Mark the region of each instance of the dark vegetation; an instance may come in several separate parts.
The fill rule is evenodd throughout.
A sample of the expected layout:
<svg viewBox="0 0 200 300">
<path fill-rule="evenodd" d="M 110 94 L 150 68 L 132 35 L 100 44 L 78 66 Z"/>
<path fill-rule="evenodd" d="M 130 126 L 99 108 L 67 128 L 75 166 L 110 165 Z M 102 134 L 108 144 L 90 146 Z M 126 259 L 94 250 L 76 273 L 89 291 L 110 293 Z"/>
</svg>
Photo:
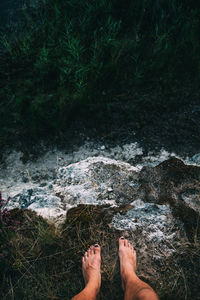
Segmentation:
<svg viewBox="0 0 200 300">
<path fill-rule="evenodd" d="M 37 216 L 36 213 L 29 210 L 20 210 L 16 209 L 11 212 L 11 217 L 21 223 L 17 227 L 15 234 L 12 238 L 12 245 L 10 245 L 10 239 L 4 239 L 3 244 L 10 248 L 9 255 L 0 259 L 1 269 L 0 291 L 1 299 L 38 299 L 64 299 L 69 300 L 84 287 L 81 269 L 81 258 L 90 245 L 97 242 L 101 244 L 102 250 L 102 285 L 99 299 L 104 299 L 119 300 L 123 299 L 123 292 L 121 288 L 121 284 L 118 255 L 118 238 L 122 233 L 109 226 L 111 220 L 113 215 L 113 210 L 109 207 L 88 206 L 81 205 L 68 211 L 67 220 L 60 230 L 58 231 L 53 224 L 49 224 L 42 218 Z M 164 255 L 160 264 L 152 260 L 148 265 L 145 264 L 146 273 L 152 267 L 157 269 L 160 275 L 160 278 L 151 278 L 151 281 L 147 280 L 142 270 L 144 263 L 138 256 L 138 276 L 142 279 L 146 281 L 154 287 L 162 300 L 183 299 L 199 299 L 198 283 L 199 281 L 199 243 L 195 233 L 190 243 L 181 243 L 176 248 L 175 254 L 169 258 Z M 140 239 L 139 234 L 135 241 L 135 246 L 138 251 L 139 249 L 138 243 Z M 123 232 L 125 235 L 134 233 Z"/>
<path fill-rule="evenodd" d="M 153 116 L 166 111 L 170 112 L 190 103 L 191 99 L 199 97 L 200 63 L 200 6 L 197 1 L 175 0 L 109 0 L 89 0 L 85 1 L 71 0 L 40 0 L 35 7 L 27 5 L 23 7 L 23 27 L 20 33 L 7 35 L 2 31 L 0 41 L 0 143 L 5 143 L 19 136 L 35 138 L 53 135 L 62 136 L 74 121 L 83 121 L 84 125 L 100 127 L 111 124 L 114 116 L 121 122 L 134 122 L 136 126 L 149 122 Z M 13 210 L 10 214 L 6 208 L 6 203 L 0 195 L 0 294 L 2 299 L 69 299 L 84 286 L 81 273 L 81 256 L 91 244 L 98 242 L 102 245 L 103 253 L 102 286 L 101 299 L 122 299 L 123 294 L 120 286 L 119 265 L 117 258 L 117 239 L 120 233 L 109 227 L 109 219 L 101 208 L 79 207 L 69 211 L 67 220 L 60 231 L 31 211 Z M 150 283 L 158 292 L 162 299 L 198 299 L 197 281 L 199 269 L 199 243 L 195 234 L 191 234 L 190 243 L 180 245 L 171 261 L 163 261 L 162 285 L 160 280 Z"/>
<path fill-rule="evenodd" d="M 86 1 L 70 0 L 41 0 L 35 8 L 27 5 L 23 7 L 24 23 L 22 33 L 9 37 L 2 33 L 1 38 L 0 71 L 0 140 L 5 142 L 20 133 L 33 137 L 55 135 L 60 135 L 68 129 L 74 121 L 83 120 L 85 125 L 98 127 L 104 124 L 110 124 L 114 115 L 122 122 L 131 121 L 142 124 L 148 122 L 154 114 L 164 111 L 176 110 L 179 106 L 190 102 L 194 95 L 199 95 L 200 65 L 200 42 L 199 38 L 200 26 L 200 6 L 196 1 L 174 0 L 167 1 L 137 0 Z"/>
</svg>

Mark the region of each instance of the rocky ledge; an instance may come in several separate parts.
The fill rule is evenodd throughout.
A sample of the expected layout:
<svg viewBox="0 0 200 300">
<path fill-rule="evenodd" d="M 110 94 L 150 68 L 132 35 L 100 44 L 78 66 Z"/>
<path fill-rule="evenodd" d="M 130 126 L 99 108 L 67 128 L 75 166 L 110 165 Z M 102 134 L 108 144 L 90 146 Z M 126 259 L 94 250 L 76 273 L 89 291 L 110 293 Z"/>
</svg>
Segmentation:
<svg viewBox="0 0 200 300">
<path fill-rule="evenodd" d="M 31 210 L 56 225 L 58 229 L 63 229 L 66 224 L 71 234 L 76 226 L 76 234 L 87 236 L 86 231 L 91 232 L 87 238 L 89 242 L 95 242 L 95 239 L 105 247 L 108 255 L 110 250 L 109 246 L 114 244 L 119 235 L 123 234 L 134 244 L 138 255 L 138 275 L 151 284 L 159 291 L 163 291 L 166 285 L 166 280 L 171 280 L 169 288 L 173 289 L 176 279 L 180 284 L 180 288 L 184 286 L 184 280 L 188 281 L 187 293 L 194 295 L 192 299 L 197 299 L 198 292 L 197 288 L 200 283 L 197 270 L 199 265 L 199 245 L 198 241 L 199 231 L 198 223 L 200 210 L 200 166 L 185 165 L 183 161 L 174 157 L 164 161 L 156 166 L 146 166 L 141 169 L 128 163 L 104 157 L 99 156 L 90 158 L 58 168 L 50 180 L 23 190 L 13 196 L 9 203 L 10 207 Z M 189 264 L 192 246 L 196 249 L 192 255 L 193 263 Z M 106 262 L 107 268 L 111 262 L 112 252 Z M 178 292 L 178 296 L 185 294 L 185 289 L 182 293 Z M 116 248 L 116 243 L 112 247 Z"/>
</svg>

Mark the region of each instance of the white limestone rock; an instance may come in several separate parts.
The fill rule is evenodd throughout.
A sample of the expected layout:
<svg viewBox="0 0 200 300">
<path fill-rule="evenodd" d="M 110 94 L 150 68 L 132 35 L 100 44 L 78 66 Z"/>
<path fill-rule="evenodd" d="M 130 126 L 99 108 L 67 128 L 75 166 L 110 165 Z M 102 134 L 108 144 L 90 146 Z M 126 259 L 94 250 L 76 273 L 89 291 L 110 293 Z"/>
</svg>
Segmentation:
<svg viewBox="0 0 200 300">
<path fill-rule="evenodd" d="M 109 203 L 112 205 L 116 205 L 130 203 L 140 194 L 139 187 L 137 169 L 129 164 L 104 157 L 90 157 L 90 158 L 68 166 L 67 167 L 63 167 L 58 170 L 57 181 L 54 187 L 54 191 L 62 198 L 64 203 L 72 205 L 85 204 L 102 204 Z"/>
</svg>

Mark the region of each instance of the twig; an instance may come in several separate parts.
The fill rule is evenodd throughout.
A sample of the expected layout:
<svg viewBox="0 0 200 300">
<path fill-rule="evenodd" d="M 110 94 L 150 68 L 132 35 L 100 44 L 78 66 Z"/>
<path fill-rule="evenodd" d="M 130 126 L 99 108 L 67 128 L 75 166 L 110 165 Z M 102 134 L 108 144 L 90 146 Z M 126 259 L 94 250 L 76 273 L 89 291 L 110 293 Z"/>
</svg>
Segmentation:
<svg viewBox="0 0 200 300">
<path fill-rule="evenodd" d="M 32 182 L 30 183 L 33 183 L 32 178 L 30 174 L 28 169 L 26 169 L 26 171 L 30 181 Z"/>
</svg>

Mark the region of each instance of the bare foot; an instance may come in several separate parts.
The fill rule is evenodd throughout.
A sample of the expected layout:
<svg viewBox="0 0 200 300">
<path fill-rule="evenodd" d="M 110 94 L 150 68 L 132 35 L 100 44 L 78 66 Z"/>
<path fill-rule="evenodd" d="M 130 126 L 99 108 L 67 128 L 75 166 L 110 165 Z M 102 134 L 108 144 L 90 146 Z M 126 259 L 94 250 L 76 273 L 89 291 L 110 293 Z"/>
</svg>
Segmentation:
<svg viewBox="0 0 200 300">
<path fill-rule="evenodd" d="M 91 246 L 88 250 L 89 251 L 85 252 L 84 256 L 82 259 L 82 268 L 83 276 L 85 281 L 85 285 L 89 285 L 98 293 L 100 288 L 101 282 L 101 273 L 100 269 L 101 263 L 101 255 L 100 257 L 101 250 L 100 246 L 96 244 L 95 246 Z"/>
<path fill-rule="evenodd" d="M 136 275 L 136 251 L 135 251 L 133 246 L 128 242 L 128 240 L 123 237 L 122 236 L 119 240 L 119 253 L 120 265 L 120 269 L 122 281 L 122 288 L 125 289 L 125 284 L 130 280 Z"/>
</svg>

